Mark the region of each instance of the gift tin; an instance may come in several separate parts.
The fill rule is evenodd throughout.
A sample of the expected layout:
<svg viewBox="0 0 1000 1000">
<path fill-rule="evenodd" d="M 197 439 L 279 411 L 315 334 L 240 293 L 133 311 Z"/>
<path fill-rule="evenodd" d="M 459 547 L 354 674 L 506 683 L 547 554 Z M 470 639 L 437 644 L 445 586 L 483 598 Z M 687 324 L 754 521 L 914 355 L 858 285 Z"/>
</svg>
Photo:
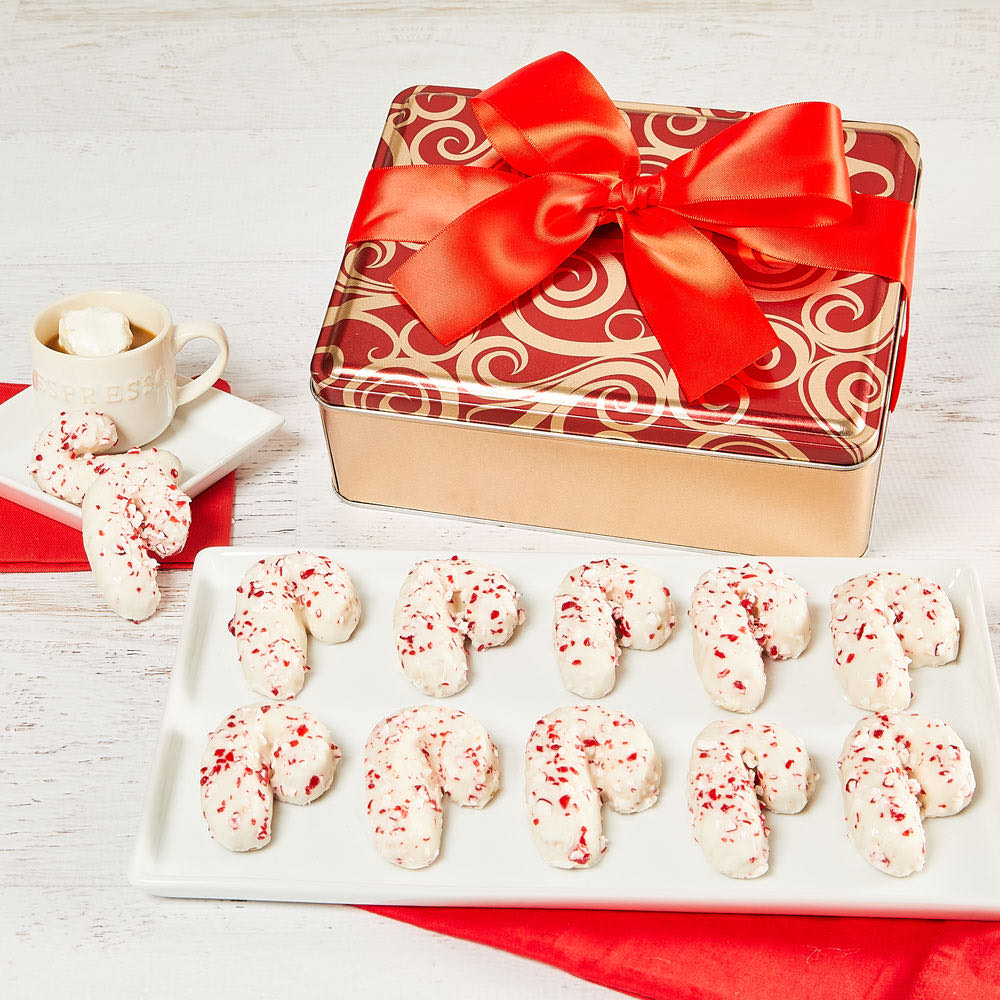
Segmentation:
<svg viewBox="0 0 1000 1000">
<path fill-rule="evenodd" d="M 711 237 L 750 290 L 780 339 L 776 350 L 692 403 L 684 397 L 628 286 L 618 228 L 603 225 L 547 279 L 454 344 L 442 347 L 398 296 L 388 279 L 419 245 L 381 240 L 348 244 L 312 361 L 311 381 L 330 451 L 335 488 L 346 500 L 697 547 L 773 555 L 861 555 L 867 548 L 894 384 L 901 374 L 906 306 L 900 283 L 876 276 L 783 262 L 717 235 Z M 391 106 L 373 166 L 457 163 L 502 168 L 468 104 L 477 91 L 424 86 L 403 91 Z M 918 142 L 900 126 L 844 122 L 845 147 L 852 191 L 915 202 L 920 170 Z M 746 114 L 692 108 L 617 103 L 637 140 L 644 172 L 655 172 Z"/>
</svg>

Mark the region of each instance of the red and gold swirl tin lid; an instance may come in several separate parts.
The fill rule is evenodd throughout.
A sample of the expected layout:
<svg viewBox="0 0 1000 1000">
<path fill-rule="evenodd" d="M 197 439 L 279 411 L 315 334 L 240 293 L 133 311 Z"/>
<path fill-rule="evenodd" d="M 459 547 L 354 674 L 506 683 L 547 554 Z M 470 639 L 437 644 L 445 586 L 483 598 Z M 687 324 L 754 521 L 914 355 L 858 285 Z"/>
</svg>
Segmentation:
<svg viewBox="0 0 1000 1000">
<path fill-rule="evenodd" d="M 417 244 L 377 241 L 348 244 L 312 361 L 313 391 L 322 404 L 453 421 L 775 459 L 853 466 L 876 452 L 888 412 L 902 308 L 900 284 L 875 276 L 786 263 L 714 234 L 712 238 L 750 290 L 780 338 L 779 348 L 692 403 L 685 398 L 628 285 L 618 227 L 602 225 L 555 273 L 465 337 L 445 348 L 421 323 L 388 281 L 393 272 L 417 250 Z M 452 163 L 496 167 L 498 160 L 468 104 L 474 90 L 418 87 L 403 92 L 392 104 L 373 166 Z M 910 132 L 895 126 L 845 122 L 845 147 L 853 192 L 915 200 L 920 148 Z M 708 109 L 618 104 L 639 146 L 643 172 L 655 172 L 746 114 Z"/>
</svg>

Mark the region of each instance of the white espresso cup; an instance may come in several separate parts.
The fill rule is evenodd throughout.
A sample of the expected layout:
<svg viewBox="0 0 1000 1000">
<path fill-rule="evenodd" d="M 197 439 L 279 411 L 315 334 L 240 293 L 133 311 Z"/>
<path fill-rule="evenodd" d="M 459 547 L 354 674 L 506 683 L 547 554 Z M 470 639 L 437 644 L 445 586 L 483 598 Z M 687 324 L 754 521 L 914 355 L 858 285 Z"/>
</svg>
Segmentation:
<svg viewBox="0 0 1000 1000">
<path fill-rule="evenodd" d="M 118 452 L 144 445 L 158 437 L 169 426 L 177 407 L 194 400 L 214 384 L 228 361 L 228 342 L 223 328 L 212 321 L 189 321 L 174 325 L 169 310 L 160 302 L 143 294 L 121 291 L 92 291 L 70 296 L 52 304 L 37 315 L 32 323 L 30 342 L 33 387 L 41 426 L 59 412 L 89 409 L 101 412 L 113 419 L 118 429 Z M 150 341 L 113 355 L 92 357 L 66 354 L 47 345 L 57 340 L 60 317 L 69 311 L 102 305 L 124 314 L 132 324 L 153 335 Z M 199 337 L 213 341 L 219 351 L 208 369 L 192 381 L 177 385 L 175 357 L 185 344 Z"/>
</svg>

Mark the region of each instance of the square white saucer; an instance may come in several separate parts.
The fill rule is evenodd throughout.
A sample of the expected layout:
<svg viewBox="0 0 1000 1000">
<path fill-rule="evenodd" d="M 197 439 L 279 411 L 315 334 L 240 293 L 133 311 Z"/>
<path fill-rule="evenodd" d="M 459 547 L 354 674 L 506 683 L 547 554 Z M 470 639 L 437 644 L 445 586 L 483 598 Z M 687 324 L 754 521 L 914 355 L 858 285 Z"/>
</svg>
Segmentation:
<svg viewBox="0 0 1000 1000">
<path fill-rule="evenodd" d="M 170 451 L 178 456 L 183 466 L 180 487 L 193 498 L 239 466 L 246 456 L 283 424 L 284 418 L 279 414 L 218 389 L 210 388 L 195 400 L 179 408 L 168 429 L 149 445 Z M 26 471 L 39 424 L 30 387 L 0 405 L 0 496 L 71 527 L 81 528 L 81 508 L 42 492 Z"/>
</svg>

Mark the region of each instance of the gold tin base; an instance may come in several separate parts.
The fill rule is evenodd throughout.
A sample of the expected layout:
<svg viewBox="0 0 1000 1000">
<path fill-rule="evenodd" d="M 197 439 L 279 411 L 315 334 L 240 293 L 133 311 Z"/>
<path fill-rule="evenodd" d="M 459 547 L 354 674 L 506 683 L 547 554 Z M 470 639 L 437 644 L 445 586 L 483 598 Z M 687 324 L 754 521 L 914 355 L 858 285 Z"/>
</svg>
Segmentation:
<svg viewBox="0 0 1000 1000">
<path fill-rule="evenodd" d="M 759 555 L 816 556 L 860 556 L 868 547 L 883 443 L 865 463 L 846 467 L 751 458 L 632 443 L 454 423 L 448 421 L 332 407 L 319 402 L 338 494 L 351 501 L 663 543 Z"/>
</svg>

